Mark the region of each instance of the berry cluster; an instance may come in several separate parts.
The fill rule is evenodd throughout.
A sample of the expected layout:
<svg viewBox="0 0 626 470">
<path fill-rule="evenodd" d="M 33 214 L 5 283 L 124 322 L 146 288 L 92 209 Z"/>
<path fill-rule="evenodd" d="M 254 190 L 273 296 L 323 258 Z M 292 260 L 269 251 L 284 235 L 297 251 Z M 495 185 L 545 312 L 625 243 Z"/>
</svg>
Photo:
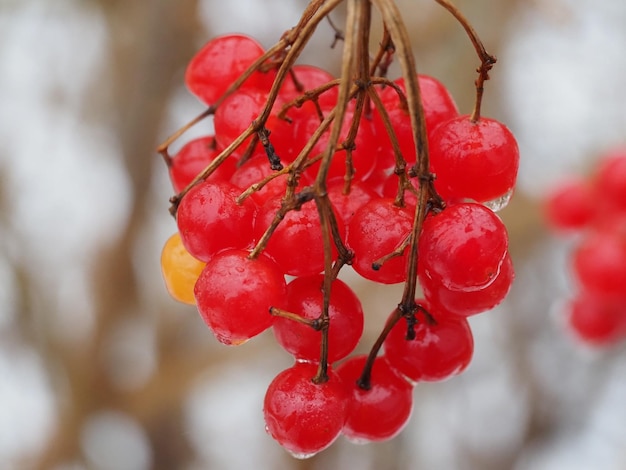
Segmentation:
<svg viewBox="0 0 626 470">
<path fill-rule="evenodd" d="M 494 211 L 506 205 L 514 188 L 519 160 L 517 144 L 511 132 L 500 122 L 480 116 L 481 85 L 495 59 L 482 51 L 476 107 L 471 115 L 461 115 L 449 91 L 437 79 L 411 71 L 393 82 L 383 74 L 404 34 L 395 18 L 374 60 L 362 44 L 355 48 L 361 54 L 352 58 L 347 37 L 343 63 L 355 63 L 338 78 L 315 66 L 294 64 L 298 43 L 315 15 L 309 11 L 298 26 L 286 33 L 278 44 L 266 51 L 253 39 L 239 34 L 211 39 L 191 60 L 185 77 L 188 88 L 209 107 L 204 116 L 213 114 L 214 134 L 187 142 L 173 158 L 162 148 L 176 195 L 171 199 L 179 230 L 164 246 L 161 265 L 169 292 L 177 299 L 194 305 L 219 342 L 237 346 L 271 327 L 278 344 L 294 357 L 294 365 L 276 376 L 265 393 L 264 414 L 268 433 L 292 454 L 304 458 L 325 449 L 341 434 L 357 442 L 380 441 L 396 436 L 407 422 L 412 408 L 412 388 L 417 382 L 442 380 L 464 371 L 473 356 L 473 338 L 467 317 L 493 308 L 505 298 L 514 277 L 505 226 Z M 350 286 L 336 276 L 348 264 L 363 278 L 382 284 L 405 283 L 405 291 L 369 354 L 349 357 L 360 341 L 365 321 L 361 302 Z M 399 61 L 407 63 L 411 50 L 404 50 Z M 419 281 L 424 297 L 416 295 Z"/>
<path fill-rule="evenodd" d="M 567 324 L 577 337 L 587 344 L 599 346 L 611 344 L 626 339 L 626 149 L 617 149 L 602 156 L 593 174 L 588 177 L 572 177 L 563 181 L 547 196 L 545 204 L 546 220 L 559 233 L 577 234 L 576 246 L 571 254 L 572 269 L 577 285 L 577 293 L 566 303 L 566 314 Z"/>
</svg>

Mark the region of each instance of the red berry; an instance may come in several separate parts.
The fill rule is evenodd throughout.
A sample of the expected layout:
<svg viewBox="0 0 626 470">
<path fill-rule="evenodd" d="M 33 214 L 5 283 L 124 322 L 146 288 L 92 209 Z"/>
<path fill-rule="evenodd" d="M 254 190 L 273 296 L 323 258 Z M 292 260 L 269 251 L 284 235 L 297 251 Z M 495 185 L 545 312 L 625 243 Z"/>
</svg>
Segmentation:
<svg viewBox="0 0 626 470">
<path fill-rule="evenodd" d="M 587 233 L 573 253 L 573 265 L 575 274 L 585 290 L 596 294 L 626 298 L 626 236 L 616 231 L 595 230 Z"/>
<path fill-rule="evenodd" d="M 270 307 L 278 305 L 287 293 L 284 277 L 273 261 L 262 255 L 255 259 L 249 259 L 247 250 L 226 250 L 214 256 L 207 264 L 196 282 L 194 293 L 198 310 L 205 322 L 220 342 L 230 345 L 240 344 L 264 331 L 272 325 L 273 319 L 269 312 Z"/>
<path fill-rule="evenodd" d="M 208 42 L 191 60 L 186 70 L 185 81 L 190 91 L 207 105 L 213 104 L 242 73 L 256 60 L 264 54 L 263 47 L 253 39 L 243 35 L 234 34 L 217 37 Z M 243 88 L 269 90 L 274 76 L 274 72 L 266 73 L 254 72 L 244 84 Z"/>
<path fill-rule="evenodd" d="M 582 341 L 587 344 L 600 346 L 612 343 L 626 337 L 626 299 L 616 300 L 584 292 L 578 294 L 575 298 L 569 301 L 566 307 L 567 323 L 574 334 Z"/>
<path fill-rule="evenodd" d="M 419 278 L 425 296 L 429 303 L 442 311 L 457 315 L 466 316 L 474 315 L 492 309 L 503 301 L 509 291 L 514 279 L 514 270 L 511 258 L 507 251 L 498 273 L 490 284 L 478 290 L 468 291 L 451 290 L 439 283 L 427 278 Z"/>
<path fill-rule="evenodd" d="M 301 210 L 293 210 L 287 213 L 272 235 L 265 249 L 265 253 L 276 261 L 286 275 L 303 276 L 315 274 L 322 272 L 324 268 L 324 260 L 323 237 L 317 207 L 315 202 L 311 201 L 302 205 Z M 260 210 L 255 222 L 255 234 L 258 240 L 270 225 L 281 205 L 282 199 L 280 196 L 268 200 Z M 338 222 L 341 233 L 345 230 L 339 218 Z"/>
<path fill-rule="evenodd" d="M 364 205 L 372 199 L 377 195 L 369 189 L 366 185 L 357 181 L 352 181 L 349 194 L 343 194 L 344 183 L 343 179 L 336 179 L 328 182 L 328 195 L 338 217 L 347 225 L 358 209 Z"/>
<path fill-rule="evenodd" d="M 508 238 L 505 226 L 495 213 L 482 205 L 473 203 L 448 205 L 442 212 L 427 217 L 424 222 L 418 245 L 418 270 L 421 279 L 431 279 L 451 290 L 469 291 L 482 289 L 490 284 L 495 279 L 507 251 Z"/>
<path fill-rule="evenodd" d="M 256 90 L 240 90 L 229 96 L 217 109 L 214 116 L 214 123 L 216 139 L 221 147 L 225 147 L 229 145 L 241 135 L 259 115 L 265 103 L 266 93 Z M 249 142 L 250 138 L 244 142 Z"/>
<path fill-rule="evenodd" d="M 353 168 L 355 172 L 354 178 L 361 181 L 368 177 L 375 167 L 377 154 L 378 143 L 375 129 L 372 121 L 363 114 L 355 140 L 352 155 Z M 304 144 L 309 140 L 320 125 L 319 117 L 314 113 L 302 118 L 296 129 L 296 139 Z M 347 153 L 344 149 L 335 152 L 329 167 L 328 178 L 344 177 L 346 170 L 346 157 Z M 314 157 L 325 152 L 330 135 L 330 127 L 321 137 L 312 150 L 310 157 Z M 338 144 L 341 145 L 347 137 L 354 113 L 353 109 L 347 109 Z M 313 177 L 319 172 L 320 162 L 316 162 L 306 171 Z M 327 113 L 332 107 L 322 110 Z"/>
<path fill-rule="evenodd" d="M 257 156 L 236 169 L 230 180 L 232 184 L 244 191 L 254 184 L 259 182 L 268 176 L 274 173 L 267 158 L 263 156 Z M 271 198 L 284 195 L 286 191 L 286 181 L 289 176 L 285 174 L 277 177 L 271 181 L 258 191 L 255 192 L 250 196 L 257 204 L 260 207 Z"/>
<path fill-rule="evenodd" d="M 468 116 L 459 116 L 443 123 L 433 132 L 430 142 L 430 155 L 431 171 L 436 174 L 435 187 L 444 200 L 472 199 L 478 202 L 486 202 L 501 198 L 512 191 L 515 185 L 519 164 L 519 152 L 516 140 L 507 127 L 495 120 L 482 117 L 476 122 L 472 122 Z"/>
<path fill-rule="evenodd" d="M 180 235 L 184 245 L 191 255 L 203 261 L 208 261 L 215 253 L 228 248 L 247 248 L 253 241 L 252 225 L 256 209 L 255 204 L 250 200 L 244 201 L 241 205 L 237 204 L 236 199 L 240 193 L 239 189 L 229 183 L 222 181 L 215 182 L 209 181 L 204 181 L 193 187 L 181 200 L 177 213 L 177 222 Z"/>
<path fill-rule="evenodd" d="M 381 357 L 377 357 L 374 362 L 371 375 L 370 388 L 366 390 L 360 387 L 356 382 L 360 377 L 367 358 L 364 354 L 349 359 L 337 368 L 337 373 L 351 390 L 347 420 L 341 432 L 350 440 L 358 443 L 387 440 L 393 438 L 404 428 L 411 414 L 413 401 L 412 386 L 402 377 Z"/>
<path fill-rule="evenodd" d="M 296 457 L 307 458 L 329 447 L 339 436 L 347 415 L 348 389 L 335 372 L 329 369 L 329 381 L 316 385 L 312 380 L 317 371 L 317 364 L 299 362 L 277 375 L 268 387 L 264 402 L 264 414 L 267 432 L 282 446 Z"/>
<path fill-rule="evenodd" d="M 458 115 L 458 110 L 452 96 L 442 83 L 430 76 L 419 74 L 418 79 L 427 132 L 429 141 L 435 129 L 442 123 Z M 400 101 L 396 92 L 392 87 L 386 87 L 381 92 L 381 99 L 387 111 L 400 145 L 403 156 L 408 163 L 413 164 L 416 160 L 415 148 L 408 109 L 404 109 L 399 106 Z M 388 136 L 379 115 L 374 114 L 378 135 Z M 406 93 L 405 80 L 401 77 L 394 82 Z M 394 164 L 392 158 L 394 154 L 390 154 L 387 167 L 392 167 Z"/>
<path fill-rule="evenodd" d="M 376 199 L 371 200 L 357 211 L 349 223 L 347 233 L 347 244 L 354 252 L 354 258 L 352 266 L 356 272 L 367 279 L 386 284 L 398 283 L 406 280 L 407 249 L 401 256 L 394 257 L 388 260 L 378 269 L 374 269 L 373 264 L 400 247 L 410 234 L 413 220 L 412 210 L 402 207 L 395 206 L 392 199 Z"/>
<path fill-rule="evenodd" d="M 596 189 L 596 198 L 598 206 L 606 213 L 626 213 L 626 148 L 621 149 L 617 149 L 605 155 L 600 164 L 593 183 Z"/>
<path fill-rule="evenodd" d="M 394 173 L 388 177 L 383 186 L 382 191 L 383 197 L 396 199 L 398 192 L 399 179 Z M 404 193 L 404 199 L 406 204 L 412 206 L 417 206 L 418 200 L 416 194 L 411 191 L 405 190 Z M 419 182 L 417 178 L 411 178 L 410 182 L 417 192 L 419 189 Z"/>
<path fill-rule="evenodd" d="M 445 86 L 438 80 L 428 75 L 420 74 L 418 77 L 418 83 L 426 122 L 426 126 L 429 136 L 442 123 L 458 115 L 458 110 L 455 102 L 452 96 Z M 395 82 L 406 92 L 405 78 L 398 78 Z"/>
<path fill-rule="evenodd" d="M 170 177 L 174 190 L 178 193 L 191 183 L 194 178 L 209 165 L 220 152 L 213 136 L 207 136 L 192 140 L 185 144 L 176 155 L 172 158 L 169 170 Z M 231 156 L 221 163 L 219 167 L 206 179 L 210 181 L 228 180 L 235 171 L 237 160 L 235 157 Z"/>
<path fill-rule="evenodd" d="M 347 356 L 356 346 L 362 334 L 364 321 L 362 307 L 359 299 L 349 286 L 337 278 L 332 284 L 329 309 L 330 326 L 328 336 L 328 362 L 332 363 Z M 298 360 L 313 361 L 319 361 L 321 346 L 321 332 L 308 325 L 289 319 L 279 317 L 274 320 L 273 330 L 278 343 Z M 306 319 L 314 320 L 321 316 L 323 305 L 323 274 L 297 278 L 288 284 L 286 301 L 278 305 Z"/>
<path fill-rule="evenodd" d="M 304 104 L 301 108 L 291 108 L 287 114 L 286 119 L 281 119 L 275 114 L 270 114 L 266 123 L 266 129 L 270 132 L 269 139 L 277 155 L 283 164 L 291 163 L 295 159 L 306 143 L 298 140 L 295 133 L 298 125 L 303 116 L 309 117 L 309 111 L 313 112 L 314 105 L 309 102 Z"/>
<path fill-rule="evenodd" d="M 420 320 L 414 327 L 415 339 L 406 339 L 407 331 L 407 322 L 402 319 L 392 328 L 384 343 L 385 356 L 390 365 L 401 374 L 413 381 L 440 381 L 462 372 L 470 363 L 473 353 L 473 338 L 467 319 L 459 317 L 439 315 L 435 312 L 428 310 L 435 319 L 435 323 L 431 323 L 426 320 Z M 428 305 L 421 302 L 428 309 Z"/>
<path fill-rule="evenodd" d="M 395 161 L 393 151 L 389 145 L 378 146 L 377 153 L 376 164 L 370 175 L 363 179 L 363 183 L 367 185 L 370 189 L 380 196 L 383 195 L 383 187 L 386 183 L 388 179 L 392 177 L 395 169 Z M 378 130 L 378 134 L 380 137 L 380 130 Z"/>
<path fill-rule="evenodd" d="M 309 65 L 296 65 L 290 70 L 292 71 L 283 83 L 279 93 L 279 98 L 282 103 L 290 102 L 304 94 L 304 92 L 312 90 L 336 79 L 327 71 L 315 66 Z M 336 86 L 329 89 L 320 95 L 318 99 L 321 106 L 335 106 L 338 95 L 338 87 Z"/>
<path fill-rule="evenodd" d="M 558 230 L 563 230 L 580 229 L 589 224 L 595 215 L 595 211 L 593 193 L 589 184 L 583 178 L 572 178 L 561 182 L 558 186 L 553 188 L 546 198 L 545 206 L 546 218 L 549 224 L 554 228 Z"/>
</svg>

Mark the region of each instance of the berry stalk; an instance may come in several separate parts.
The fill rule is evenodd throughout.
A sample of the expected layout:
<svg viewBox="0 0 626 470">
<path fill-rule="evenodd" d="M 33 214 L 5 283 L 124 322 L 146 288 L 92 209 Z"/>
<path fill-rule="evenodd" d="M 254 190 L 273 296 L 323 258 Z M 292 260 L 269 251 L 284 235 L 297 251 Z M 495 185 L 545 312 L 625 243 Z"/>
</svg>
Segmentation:
<svg viewBox="0 0 626 470">
<path fill-rule="evenodd" d="M 407 101 L 417 158 L 414 170 L 420 181 L 418 203 L 409 240 L 409 259 L 406 280 L 401 302 L 388 321 L 372 348 L 367 358 L 363 372 L 358 382 L 360 387 L 364 389 L 369 389 L 373 363 L 389 332 L 403 315 L 413 315 L 416 310 L 415 295 L 417 284 L 417 245 L 423 222 L 428 211 L 429 199 L 438 198 L 432 184 L 433 178 L 429 170 L 429 163 L 428 146 L 424 114 L 417 77 L 417 69 L 410 43 L 408 32 L 395 3 L 391 0 L 373 0 L 383 17 L 383 21 L 388 29 L 391 39 L 396 46 L 396 51 L 405 81 Z"/>
<path fill-rule="evenodd" d="M 474 108 L 470 120 L 476 123 L 480 118 L 482 99 L 484 91 L 484 82 L 489 79 L 489 72 L 497 60 L 496 57 L 488 53 L 478 35 L 465 16 L 461 13 L 459 9 L 453 5 L 447 0 L 434 0 L 452 14 L 462 26 L 465 30 L 472 43 L 481 62 L 481 64 L 477 70 L 479 75 L 475 82 L 476 90 L 476 99 Z"/>
</svg>

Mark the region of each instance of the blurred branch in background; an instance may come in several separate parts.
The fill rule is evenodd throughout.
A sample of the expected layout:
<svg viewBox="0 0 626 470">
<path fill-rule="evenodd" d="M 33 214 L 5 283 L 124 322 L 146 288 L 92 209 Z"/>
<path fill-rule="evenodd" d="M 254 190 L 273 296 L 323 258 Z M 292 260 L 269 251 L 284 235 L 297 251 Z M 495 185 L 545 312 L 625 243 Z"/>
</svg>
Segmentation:
<svg viewBox="0 0 626 470">
<path fill-rule="evenodd" d="M 170 96 L 186 60 L 192 55 L 197 28 L 196 1 L 174 2 L 122 2 L 100 1 L 95 3 L 105 17 L 109 33 L 110 46 L 105 75 L 93 78 L 92 89 L 96 98 L 100 89 L 112 98 L 109 102 L 102 99 L 85 101 L 85 114 L 100 119 L 109 118 L 114 133 L 119 141 L 132 196 L 128 219 L 123 229 L 108 246 L 103 246 L 90 265 L 93 269 L 91 282 L 96 310 L 96 324 L 88 346 L 81 350 L 59 342 L 50 344 L 44 354 L 54 368 L 61 368 L 68 384 L 60 400 L 61 406 L 57 429 L 37 468 L 51 468 L 56 464 L 75 461 L 80 455 L 81 431 L 91 413 L 109 409 L 123 411 L 135 416 L 150 431 L 154 456 L 154 468 L 175 468 L 186 449 L 177 436 L 176 427 L 171 427 L 165 439 L 162 434 L 178 417 L 167 415 L 179 411 L 179 407 L 163 408 L 164 403 L 147 413 L 137 414 L 144 402 L 141 396 L 162 396 L 172 392 L 157 381 L 133 395 L 116 388 L 103 361 L 104 353 L 116 330 L 127 317 L 133 318 L 149 315 L 141 304 L 137 271 L 133 265 L 136 247 L 141 241 L 142 231 L 153 208 L 149 197 L 154 165 L 161 162 L 156 159 L 154 150 Z M 176 393 L 182 393 L 184 383 L 179 372 L 167 377 L 179 387 Z M 153 416 L 158 411 L 164 416 Z"/>
</svg>

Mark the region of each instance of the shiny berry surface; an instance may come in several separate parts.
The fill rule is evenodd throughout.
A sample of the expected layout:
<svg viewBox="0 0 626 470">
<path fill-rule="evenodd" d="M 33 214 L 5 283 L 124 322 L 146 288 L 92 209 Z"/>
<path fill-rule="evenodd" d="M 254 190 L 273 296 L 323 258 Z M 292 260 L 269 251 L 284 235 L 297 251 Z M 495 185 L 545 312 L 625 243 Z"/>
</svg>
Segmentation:
<svg viewBox="0 0 626 470">
<path fill-rule="evenodd" d="M 426 299 L 437 308 L 455 315 L 469 316 L 481 313 L 494 308 L 502 302 L 510 290 L 515 277 L 513 264 L 510 256 L 507 252 L 499 271 L 490 284 L 477 290 L 466 291 L 450 290 L 440 283 L 428 278 L 419 278 Z"/>
<path fill-rule="evenodd" d="M 369 389 L 363 389 L 357 384 L 368 356 L 360 355 L 352 357 L 340 365 L 337 369 L 337 373 L 347 385 L 352 392 L 349 401 L 348 416 L 342 432 L 350 440 L 359 443 L 383 441 L 393 438 L 402 430 L 408 421 L 411 414 L 413 401 L 413 387 L 402 377 L 381 357 L 376 358 L 373 365 Z"/>
<path fill-rule="evenodd" d="M 263 48 L 257 41 L 248 36 L 237 34 L 231 34 L 214 38 L 196 53 L 186 69 L 185 82 L 190 91 L 206 104 L 210 105 L 216 102 L 233 82 L 256 60 L 264 53 Z M 269 90 L 273 74 L 264 74 L 256 71 L 244 84 L 245 88 Z"/>
<path fill-rule="evenodd" d="M 344 184 L 343 179 L 336 179 L 329 182 L 328 187 L 328 192 L 329 198 L 337 214 L 342 219 L 343 223 L 347 225 L 358 209 L 377 196 L 366 184 L 355 181 L 351 183 L 349 194 L 344 194 Z"/>
<path fill-rule="evenodd" d="M 328 343 L 328 362 L 332 363 L 347 356 L 356 346 L 362 334 L 364 322 L 363 312 L 360 300 L 348 285 L 337 278 L 332 284 L 330 297 L 329 312 L 330 323 Z M 321 346 L 321 332 L 308 325 L 297 322 L 293 320 L 279 317 L 275 319 L 273 329 L 277 342 L 298 360 L 319 361 Z M 323 305 L 323 274 L 297 278 L 288 284 L 286 302 L 279 304 L 283 308 L 306 319 L 315 320 L 321 316 Z"/>
<path fill-rule="evenodd" d="M 208 262 L 195 285 L 194 292 L 199 313 L 219 341 L 228 345 L 240 344 L 264 331 L 272 325 L 273 319 L 269 312 L 270 307 L 279 304 L 286 295 L 286 285 L 284 277 L 273 261 L 262 255 L 255 259 L 248 259 L 248 252 L 243 250 L 226 250 L 216 255 Z"/>
<path fill-rule="evenodd" d="M 220 152 L 217 148 L 217 144 L 213 136 L 207 136 L 192 140 L 185 144 L 176 155 L 172 158 L 169 173 L 174 190 L 178 193 L 191 183 L 194 178 L 209 165 Z M 208 181 L 228 180 L 235 171 L 236 165 L 236 157 L 230 156 L 209 176 Z"/>
<path fill-rule="evenodd" d="M 428 75 L 418 74 L 418 81 L 428 137 L 429 141 L 434 130 L 442 123 L 458 115 L 458 109 L 450 93 L 440 81 Z M 402 151 L 403 156 L 408 163 L 413 164 L 416 160 L 415 146 L 413 138 L 408 110 L 401 107 L 397 92 L 391 87 L 386 87 L 381 90 L 381 99 L 388 113 Z M 376 112 L 375 121 L 378 131 L 385 143 L 389 141 L 381 119 Z M 402 77 L 394 81 L 406 95 L 405 81 Z"/>
<path fill-rule="evenodd" d="M 440 381 L 458 374 L 468 366 L 472 358 L 474 346 L 472 333 L 466 319 L 442 314 L 430 309 L 429 311 L 435 319 L 434 323 L 421 319 L 414 327 L 415 333 L 415 339 L 406 339 L 407 331 L 407 323 L 403 318 L 396 324 L 387 337 L 384 344 L 385 356 L 391 367 L 412 381 Z"/>
<path fill-rule="evenodd" d="M 289 211 L 274 232 L 265 249 L 265 253 L 276 261 L 286 275 L 302 276 L 320 273 L 324 267 L 324 258 L 323 239 L 318 211 L 315 202 L 311 201 L 302 205 L 301 209 Z M 281 196 L 273 198 L 266 202 L 260 210 L 255 223 L 255 235 L 259 240 L 271 223 L 277 211 L 281 207 Z M 345 230 L 339 219 L 341 233 Z"/>
<path fill-rule="evenodd" d="M 230 183 L 205 181 L 193 187 L 182 199 L 177 211 L 177 222 L 180 235 L 184 245 L 193 256 L 203 261 L 207 261 L 216 253 L 227 248 L 247 248 L 253 241 L 252 229 L 256 206 L 251 200 L 246 200 L 241 205 L 235 202 L 241 191 Z"/>
<path fill-rule="evenodd" d="M 251 124 L 259 115 L 264 105 L 266 97 L 266 93 L 256 90 L 240 90 L 227 97 L 221 105 L 217 108 L 214 118 L 214 124 L 217 142 L 223 148 L 229 145 L 239 137 Z M 246 141 L 250 142 L 250 138 Z"/>
<path fill-rule="evenodd" d="M 347 244 L 354 252 L 353 269 L 362 276 L 367 279 L 386 284 L 400 283 L 406 279 L 406 271 L 407 255 L 405 249 L 401 256 L 393 257 L 381 265 L 379 269 L 374 269 L 373 264 L 398 249 L 407 238 L 412 226 L 413 215 L 410 209 L 393 205 L 394 200 L 388 198 L 384 199 L 374 198 L 358 210 L 349 223 L 347 233 Z"/>
<path fill-rule="evenodd" d="M 263 410 L 267 431 L 278 443 L 295 456 L 301 458 L 308 457 L 323 450 L 332 444 L 340 434 L 346 419 L 349 394 L 347 388 L 335 372 L 329 369 L 329 381 L 319 384 L 312 383 L 318 367 L 314 364 L 300 362 L 278 374 L 268 387 L 265 397 Z"/>
<path fill-rule="evenodd" d="M 166 287 L 170 295 L 176 300 L 183 303 L 195 305 L 194 290 L 194 286 L 206 263 L 198 260 L 189 254 L 183 245 L 179 234 L 175 233 L 168 239 L 163 248 L 161 256 L 161 268 Z"/>
<path fill-rule="evenodd" d="M 418 254 L 419 260 L 418 269 L 421 279 L 431 279 L 442 284 L 448 289 L 466 291 L 477 290 L 486 286 L 494 280 L 507 251 L 508 243 L 508 236 L 504 225 L 497 215 L 483 205 L 472 203 L 449 205 L 441 213 L 428 216 L 424 223 L 418 246 Z"/>
<path fill-rule="evenodd" d="M 519 164 L 519 150 L 515 138 L 509 129 L 498 121 L 483 117 L 473 123 L 468 116 L 459 116 L 442 124 L 435 129 L 429 142 L 431 171 L 436 175 L 435 186 L 440 195 L 446 200 L 453 200 L 467 198 L 479 202 L 487 202 L 501 197 L 513 190 L 516 181 Z"/>
</svg>

